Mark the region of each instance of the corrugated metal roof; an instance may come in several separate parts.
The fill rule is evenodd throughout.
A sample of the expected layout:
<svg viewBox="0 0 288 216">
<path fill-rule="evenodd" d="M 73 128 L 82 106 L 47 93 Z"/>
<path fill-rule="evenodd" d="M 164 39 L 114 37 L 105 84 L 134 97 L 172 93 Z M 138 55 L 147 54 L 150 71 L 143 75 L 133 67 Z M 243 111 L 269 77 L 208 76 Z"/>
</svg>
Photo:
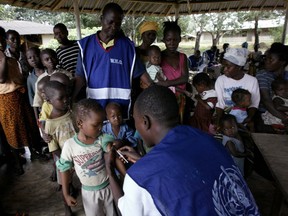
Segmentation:
<svg viewBox="0 0 288 216">
<path fill-rule="evenodd" d="M 282 10 L 287 8 L 287 0 L 160 0 L 156 1 L 150 0 L 113 0 L 121 6 L 127 15 L 154 16 L 171 16 L 176 15 L 177 7 L 179 10 L 179 14 L 185 15 L 198 13 L 221 12 L 235 11 L 260 10 Z M 0 4 L 9 4 L 15 6 L 24 7 L 39 10 L 45 10 L 67 12 L 74 12 L 73 0 L 1 0 Z M 109 1 L 97 0 L 78 0 L 78 2 L 80 13 L 99 13 Z"/>
<path fill-rule="evenodd" d="M 27 21 L 6 21 L 0 20 L 0 26 L 3 27 L 6 31 L 10 29 L 16 30 L 20 35 L 24 35 L 45 34 L 53 34 L 53 26 L 51 25 L 47 25 L 33 22 Z"/>
</svg>

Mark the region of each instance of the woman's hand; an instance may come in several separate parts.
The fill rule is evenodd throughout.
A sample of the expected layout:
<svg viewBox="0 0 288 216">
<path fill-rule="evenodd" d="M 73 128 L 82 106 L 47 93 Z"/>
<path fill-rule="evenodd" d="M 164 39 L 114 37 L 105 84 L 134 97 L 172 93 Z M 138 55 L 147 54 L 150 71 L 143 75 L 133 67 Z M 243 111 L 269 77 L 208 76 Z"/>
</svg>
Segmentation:
<svg viewBox="0 0 288 216">
<path fill-rule="evenodd" d="M 157 80 L 159 81 L 155 84 L 160 85 L 165 87 L 169 87 L 168 86 L 167 83 L 168 85 L 167 81 L 162 80 L 164 81 Z"/>
<path fill-rule="evenodd" d="M 132 147 L 128 146 L 125 146 L 119 149 L 119 150 L 130 162 L 134 163 L 140 159 L 141 157 Z"/>
</svg>

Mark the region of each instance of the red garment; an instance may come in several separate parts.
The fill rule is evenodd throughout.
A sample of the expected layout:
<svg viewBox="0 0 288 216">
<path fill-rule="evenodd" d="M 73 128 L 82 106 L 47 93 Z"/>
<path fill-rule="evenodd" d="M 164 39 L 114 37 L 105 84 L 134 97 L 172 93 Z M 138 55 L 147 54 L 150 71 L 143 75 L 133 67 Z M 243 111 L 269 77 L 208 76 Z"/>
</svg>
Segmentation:
<svg viewBox="0 0 288 216">
<path fill-rule="evenodd" d="M 185 54 L 181 53 L 179 53 L 179 64 L 178 68 L 175 68 L 170 65 L 168 61 L 167 63 L 164 59 L 161 63 L 162 70 L 164 74 L 167 78 L 169 80 L 173 80 L 178 78 L 182 76 L 182 71 L 184 67 L 184 64 Z M 184 90 L 186 89 L 186 84 L 182 84 L 175 87 L 177 87 Z"/>
<path fill-rule="evenodd" d="M 201 103 L 197 103 L 196 108 L 195 106 L 195 111 L 189 122 L 191 126 L 197 128 L 201 130 L 209 133 L 209 126 L 211 123 L 212 118 L 214 110 L 214 109 L 207 110 Z M 217 102 L 217 97 L 211 97 L 203 101 L 207 103 L 209 102 L 213 103 L 214 106 L 214 108 Z"/>
</svg>

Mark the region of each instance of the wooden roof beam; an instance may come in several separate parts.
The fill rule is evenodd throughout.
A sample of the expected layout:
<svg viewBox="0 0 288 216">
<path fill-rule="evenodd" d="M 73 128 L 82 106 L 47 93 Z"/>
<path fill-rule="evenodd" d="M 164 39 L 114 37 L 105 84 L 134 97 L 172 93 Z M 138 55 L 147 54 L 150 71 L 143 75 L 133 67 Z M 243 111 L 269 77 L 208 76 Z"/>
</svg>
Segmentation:
<svg viewBox="0 0 288 216">
<path fill-rule="evenodd" d="M 146 17 L 148 15 L 146 14 L 150 13 L 150 16 L 152 16 L 154 12 L 147 12 L 149 11 L 147 10 L 145 14 Z M 151 11 L 155 11 L 155 6 L 157 5 L 153 5 L 151 8 Z"/>
<path fill-rule="evenodd" d="M 95 10 L 98 6 L 100 2 L 99 0 L 97 1 L 96 2 L 92 10 L 93 13 Z"/>
<path fill-rule="evenodd" d="M 266 2 L 268 1 L 266 0 L 262 0 L 261 5 L 262 5 L 260 9 L 261 10 L 263 10 L 263 6 L 264 7 Z"/>
<path fill-rule="evenodd" d="M 136 3 L 135 8 L 134 6 L 135 10 L 133 10 L 132 14 L 131 14 L 133 17 L 140 6 L 142 4 Z M 141 9 L 140 10 L 141 12 Z"/>
<path fill-rule="evenodd" d="M 85 6 L 87 2 L 87 0 L 85 0 L 83 4 L 82 3 L 82 7 L 81 12 L 83 12 L 85 8 Z"/>
<path fill-rule="evenodd" d="M 45 8 L 47 8 L 47 6 L 46 5 L 50 2 L 49 0 L 47 0 L 45 3 L 42 4 L 42 6 L 39 5 L 39 7 L 38 6 L 39 10 L 45 10 Z M 39 7 L 40 7 L 40 8 Z M 49 8 L 49 7 L 48 7 Z"/>
<path fill-rule="evenodd" d="M 43 5 L 44 0 L 40 0 L 42 1 L 39 1 L 39 3 L 32 6 L 31 9 L 35 9 L 36 10 L 42 5 Z"/>
<path fill-rule="evenodd" d="M 52 11 L 54 11 L 60 8 L 66 0 L 61 0 L 57 1 L 53 1 L 55 2 L 50 6 L 52 7 L 50 7 Z"/>
<path fill-rule="evenodd" d="M 135 1 L 132 6 L 133 7 L 129 7 L 131 8 L 126 12 L 127 15 L 130 14 L 131 10 L 134 8 L 137 3 Z"/>
<path fill-rule="evenodd" d="M 278 0 L 276 4 L 275 5 L 273 10 L 276 10 L 276 8 L 278 5 L 280 0 Z"/>
<path fill-rule="evenodd" d="M 188 13 L 191 14 L 191 9 L 190 0 L 187 0 Z"/>
<path fill-rule="evenodd" d="M 170 5 L 168 6 L 169 8 L 166 14 L 164 15 L 167 16 L 168 16 L 173 8 L 174 8 L 174 5 Z"/>
</svg>

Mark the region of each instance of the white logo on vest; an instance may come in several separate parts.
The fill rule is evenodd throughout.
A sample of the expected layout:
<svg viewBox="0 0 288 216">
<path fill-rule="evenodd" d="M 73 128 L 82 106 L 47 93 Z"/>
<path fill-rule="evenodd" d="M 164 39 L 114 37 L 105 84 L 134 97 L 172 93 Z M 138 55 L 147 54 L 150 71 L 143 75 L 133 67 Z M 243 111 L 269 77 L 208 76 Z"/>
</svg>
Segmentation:
<svg viewBox="0 0 288 216">
<path fill-rule="evenodd" d="M 218 181 L 216 179 L 212 190 L 213 202 L 215 206 L 215 210 L 219 216 L 223 216 L 248 215 L 255 216 L 260 215 L 256 205 L 250 191 L 244 181 L 239 169 L 235 166 L 225 169 L 221 166 L 222 173 L 220 175 Z"/>
</svg>

